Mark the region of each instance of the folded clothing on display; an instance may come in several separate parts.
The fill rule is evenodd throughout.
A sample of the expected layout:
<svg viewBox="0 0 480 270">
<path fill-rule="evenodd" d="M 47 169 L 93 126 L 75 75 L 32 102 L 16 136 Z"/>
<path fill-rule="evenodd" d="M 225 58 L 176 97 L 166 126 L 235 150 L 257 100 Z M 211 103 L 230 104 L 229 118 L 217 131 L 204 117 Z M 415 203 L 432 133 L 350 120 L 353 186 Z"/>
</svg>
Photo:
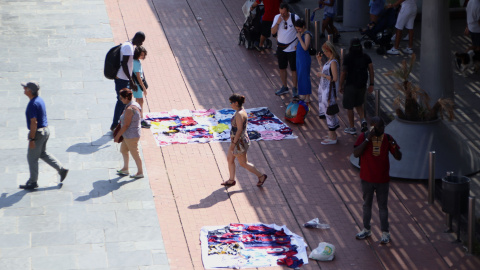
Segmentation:
<svg viewBox="0 0 480 270">
<path fill-rule="evenodd" d="M 259 223 L 251 224 L 232 223 L 227 226 L 206 226 L 201 229 L 200 236 L 202 255 L 202 259 L 205 269 L 228 268 L 248 268 L 265 267 L 279 265 L 283 265 L 294 268 L 308 263 L 308 259 L 306 249 L 307 246 L 303 238 L 293 233 L 285 226 L 279 226 L 275 224 L 263 224 Z"/>
<path fill-rule="evenodd" d="M 230 109 L 210 110 L 174 110 L 167 112 L 155 112 L 146 114 L 144 119 L 151 123 L 150 129 L 152 132 L 158 146 L 165 146 L 173 144 L 201 143 L 218 142 L 230 142 L 231 119 L 235 113 L 235 110 Z M 247 130 L 250 140 L 271 140 L 294 139 L 298 137 L 293 134 L 293 130 L 289 127 L 277 117 L 266 107 L 245 109 L 248 115 L 248 121 Z"/>
</svg>

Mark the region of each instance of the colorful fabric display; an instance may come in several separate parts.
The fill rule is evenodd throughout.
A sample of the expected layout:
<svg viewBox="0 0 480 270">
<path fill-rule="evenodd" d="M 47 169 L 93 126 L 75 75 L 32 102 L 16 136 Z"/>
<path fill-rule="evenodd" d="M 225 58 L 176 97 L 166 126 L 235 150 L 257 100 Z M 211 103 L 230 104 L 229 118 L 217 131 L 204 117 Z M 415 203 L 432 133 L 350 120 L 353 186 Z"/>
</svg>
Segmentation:
<svg viewBox="0 0 480 270">
<path fill-rule="evenodd" d="M 203 227 L 200 233 L 200 237 L 202 253 L 202 259 L 205 269 L 228 268 L 252 268 L 282 265 L 293 268 L 301 266 L 308 263 L 308 259 L 306 251 L 307 245 L 301 237 L 293 233 L 285 226 L 279 226 L 275 224 L 252 224 L 232 223 L 228 226 L 213 226 Z"/>
<path fill-rule="evenodd" d="M 159 112 L 149 113 L 145 115 L 145 119 L 151 123 L 151 130 L 158 146 L 165 146 L 173 144 L 199 143 L 220 142 L 230 142 L 231 119 L 236 111 L 228 108 L 219 110 L 211 109 L 208 110 L 196 110 L 192 111 L 186 110 L 174 110 L 167 112 Z M 292 129 L 287 126 L 266 107 L 246 109 L 248 117 L 248 123 L 247 130 L 250 140 L 272 140 L 293 139 L 297 138 L 293 133 Z"/>
</svg>

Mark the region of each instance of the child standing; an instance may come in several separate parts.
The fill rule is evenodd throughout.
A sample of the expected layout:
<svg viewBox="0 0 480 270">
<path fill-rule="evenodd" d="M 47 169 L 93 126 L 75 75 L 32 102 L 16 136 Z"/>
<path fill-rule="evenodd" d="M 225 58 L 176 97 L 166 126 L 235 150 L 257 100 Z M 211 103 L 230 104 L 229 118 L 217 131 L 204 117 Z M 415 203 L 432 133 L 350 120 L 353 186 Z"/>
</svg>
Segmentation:
<svg viewBox="0 0 480 270">
<path fill-rule="evenodd" d="M 136 101 L 141 107 L 142 112 L 141 115 L 141 128 L 150 128 L 150 124 L 145 121 L 143 114 L 143 95 L 147 96 L 147 89 L 143 82 L 144 75 L 142 66 L 140 60 L 144 60 L 147 54 L 146 49 L 142 46 L 137 46 L 135 49 L 133 59 L 134 59 L 133 64 L 133 76 L 137 83 L 137 89 L 133 89 L 133 96 L 136 100 Z"/>
</svg>

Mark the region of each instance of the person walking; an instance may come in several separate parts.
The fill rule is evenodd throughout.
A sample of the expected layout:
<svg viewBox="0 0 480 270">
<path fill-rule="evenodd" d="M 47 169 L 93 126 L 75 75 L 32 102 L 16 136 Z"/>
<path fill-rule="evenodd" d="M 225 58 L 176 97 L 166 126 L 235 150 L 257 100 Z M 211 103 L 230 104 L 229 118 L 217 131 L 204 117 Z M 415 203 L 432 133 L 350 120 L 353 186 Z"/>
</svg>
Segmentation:
<svg viewBox="0 0 480 270">
<path fill-rule="evenodd" d="M 401 8 L 397 18 L 397 21 L 395 26 L 396 30 L 394 47 L 389 50 L 387 50 L 387 54 L 394 55 L 400 54 L 399 47 L 400 42 L 403 28 L 408 29 L 408 38 L 409 40 L 408 47 L 403 50 L 404 53 L 411 54 L 413 53 L 413 49 L 414 23 L 417 12 L 416 0 L 398 0 L 393 4 L 387 5 L 387 8 L 396 8 L 401 5 Z"/>
<path fill-rule="evenodd" d="M 383 120 L 376 116 L 371 119 L 372 130 L 368 132 L 360 134 L 354 146 L 353 155 L 360 159 L 360 174 L 363 197 L 363 227 L 365 228 L 356 235 L 356 239 L 365 239 L 371 236 L 371 226 L 370 224 L 372 212 L 372 205 L 374 193 L 376 193 L 382 232 L 381 240 L 381 244 L 386 244 L 390 242 L 390 237 L 388 217 L 388 203 L 389 183 L 390 179 L 389 172 L 389 151 L 396 160 L 401 160 L 402 154 L 398 145 L 391 135 L 383 133 L 385 126 Z"/>
<path fill-rule="evenodd" d="M 63 165 L 52 155 L 47 152 L 46 148 L 50 133 L 48 125 L 45 102 L 39 95 L 40 85 L 36 82 L 29 82 L 27 83 L 21 83 L 24 89 L 24 93 L 30 100 L 26 108 L 25 116 L 26 115 L 27 128 L 29 129 L 28 138 L 29 142 L 27 154 L 27 158 L 30 172 L 30 177 L 26 184 L 18 186 L 22 189 L 26 189 L 31 190 L 37 188 L 38 174 L 39 176 L 38 160 L 41 159 L 56 170 L 60 176 L 60 182 L 64 182 L 69 170 L 63 167 Z"/>
<path fill-rule="evenodd" d="M 295 47 L 298 41 L 296 35 L 296 31 L 294 27 L 294 21 L 300 19 L 298 15 L 290 13 L 288 3 L 281 3 L 279 9 L 280 14 L 275 15 L 271 29 L 271 34 L 277 34 L 277 50 L 278 66 L 280 70 L 280 75 L 282 86 L 275 94 L 279 96 L 288 93 L 289 89 L 287 86 L 287 67 L 290 65 L 292 76 L 293 85 L 292 90 L 294 96 L 298 95 L 297 85 L 296 62 L 296 54 Z"/>
<path fill-rule="evenodd" d="M 325 33 L 325 29 L 329 35 L 332 35 L 334 44 L 335 43 L 339 41 L 338 40 L 340 36 L 338 30 L 334 25 L 334 20 L 336 13 L 336 1 L 334 0 L 320 0 L 318 5 L 324 7 L 324 16 L 322 22 L 321 38 L 325 36 L 324 31 Z"/>
<path fill-rule="evenodd" d="M 248 162 L 247 153 L 250 144 L 250 140 L 247 133 L 248 116 L 243 106 L 245 99 L 244 95 L 234 94 L 229 98 L 231 108 L 235 110 L 236 112 L 231 120 L 231 132 L 230 130 L 231 143 L 229 147 L 227 157 L 229 172 L 229 180 L 226 181 L 220 184 L 227 187 L 234 186 L 236 183 L 235 176 L 236 172 L 235 159 L 238 159 L 239 164 L 250 172 L 255 174 L 258 178 L 257 187 L 262 187 L 267 178 L 267 175 L 260 172 L 252 163 Z"/>
<path fill-rule="evenodd" d="M 297 34 L 298 43 L 296 47 L 296 62 L 297 72 L 298 92 L 299 98 L 307 102 L 311 101 L 310 100 L 310 96 L 312 92 L 311 85 L 310 73 L 311 67 L 311 57 L 309 53 L 309 50 L 312 39 L 312 34 L 306 30 L 306 25 L 304 19 L 300 19 L 295 22 L 295 27 Z"/>
<path fill-rule="evenodd" d="M 355 108 L 361 120 L 361 132 L 367 131 L 367 123 L 365 119 L 364 105 L 366 90 L 366 85 L 369 74 L 370 82 L 368 88 L 369 93 L 373 93 L 374 81 L 374 71 L 372 61 L 369 55 L 363 53 L 362 45 L 358 38 L 353 38 L 350 43 L 349 52 L 344 57 L 340 79 L 340 93 L 343 94 L 343 106 L 347 111 L 349 127 L 345 128 L 344 132 L 350 134 L 355 135 L 357 134 L 356 129 L 354 126 L 354 113 L 353 109 Z"/>
<path fill-rule="evenodd" d="M 319 115 L 321 119 L 326 117 L 327 124 L 329 131 L 328 136 L 320 143 L 324 145 L 337 144 L 337 136 L 336 131 L 339 127 L 339 121 L 337 114 L 331 115 L 326 114 L 328 106 L 336 104 L 337 91 L 339 84 L 339 73 L 338 52 L 337 54 L 334 44 L 327 40 L 322 47 L 322 52 L 316 55 L 318 63 L 322 66 L 322 71 L 317 75 L 320 77 L 320 81 L 318 90 L 319 100 Z M 326 55 L 327 61 L 325 64 L 322 63 L 322 54 Z"/>
<path fill-rule="evenodd" d="M 129 176 L 132 178 L 143 178 L 143 167 L 139 152 L 138 145 L 141 134 L 141 108 L 139 104 L 131 99 L 133 95 L 131 89 L 125 88 L 119 92 L 119 98 L 125 106 L 125 108 L 120 118 L 121 127 L 114 140 L 116 142 L 120 142 L 120 137 L 124 137 L 121 143 L 120 151 L 122 155 L 124 164 L 121 170 L 117 170 L 117 174 L 123 176 L 129 175 L 129 151 L 132 156 L 137 166 L 137 174 Z"/>
<path fill-rule="evenodd" d="M 467 52 L 471 50 L 474 51 L 480 51 L 480 0 L 470 0 L 466 7 L 467 21 L 467 25 L 464 32 L 465 35 L 470 35 L 472 41 L 472 45 L 467 50 Z"/>
<path fill-rule="evenodd" d="M 279 7 L 282 0 L 256 0 L 249 9 L 252 11 L 259 5 L 263 2 L 264 8 L 264 13 L 262 17 L 261 24 L 261 34 L 259 44 L 254 43 L 254 46 L 257 51 L 261 51 L 265 49 L 265 42 L 271 35 L 271 26 L 273 23 L 275 15 L 277 15 L 279 11 Z"/>
<path fill-rule="evenodd" d="M 144 104 L 143 96 L 147 97 L 147 89 L 143 82 L 144 76 L 143 68 L 140 60 L 144 60 L 147 54 L 147 50 L 142 46 L 139 46 L 135 48 L 133 59 L 134 59 L 133 64 L 133 75 L 137 85 L 137 89 L 133 89 L 133 96 L 138 104 L 140 105 L 141 109 L 141 126 L 144 128 L 150 128 L 150 124 L 145 121 L 143 116 L 144 108 L 143 104 Z"/>
<path fill-rule="evenodd" d="M 133 69 L 133 62 L 134 46 L 141 46 L 145 40 L 145 34 L 142 32 L 137 32 L 131 41 L 127 41 L 122 44 L 120 51 L 121 66 L 117 73 L 115 80 L 115 88 L 117 95 L 117 100 L 116 104 L 112 123 L 110 129 L 112 131 L 116 128 L 120 116 L 124 110 L 125 106 L 120 100 L 119 96 L 119 92 L 121 89 L 128 88 L 136 89 L 137 87 L 133 81 L 131 76 Z"/>
</svg>

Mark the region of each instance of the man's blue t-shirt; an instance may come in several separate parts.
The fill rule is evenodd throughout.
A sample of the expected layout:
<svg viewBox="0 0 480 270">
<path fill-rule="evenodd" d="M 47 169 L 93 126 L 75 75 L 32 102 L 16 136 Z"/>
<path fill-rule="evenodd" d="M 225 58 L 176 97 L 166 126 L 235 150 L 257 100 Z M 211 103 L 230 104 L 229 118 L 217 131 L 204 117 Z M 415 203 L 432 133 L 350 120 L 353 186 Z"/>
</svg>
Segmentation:
<svg viewBox="0 0 480 270">
<path fill-rule="evenodd" d="M 38 96 L 31 99 L 27 106 L 25 114 L 26 114 L 26 116 L 27 126 L 30 131 L 30 119 L 32 118 L 36 118 L 37 120 L 37 128 L 42 128 L 48 126 L 46 114 L 46 109 L 44 101 L 41 97 Z"/>
</svg>

